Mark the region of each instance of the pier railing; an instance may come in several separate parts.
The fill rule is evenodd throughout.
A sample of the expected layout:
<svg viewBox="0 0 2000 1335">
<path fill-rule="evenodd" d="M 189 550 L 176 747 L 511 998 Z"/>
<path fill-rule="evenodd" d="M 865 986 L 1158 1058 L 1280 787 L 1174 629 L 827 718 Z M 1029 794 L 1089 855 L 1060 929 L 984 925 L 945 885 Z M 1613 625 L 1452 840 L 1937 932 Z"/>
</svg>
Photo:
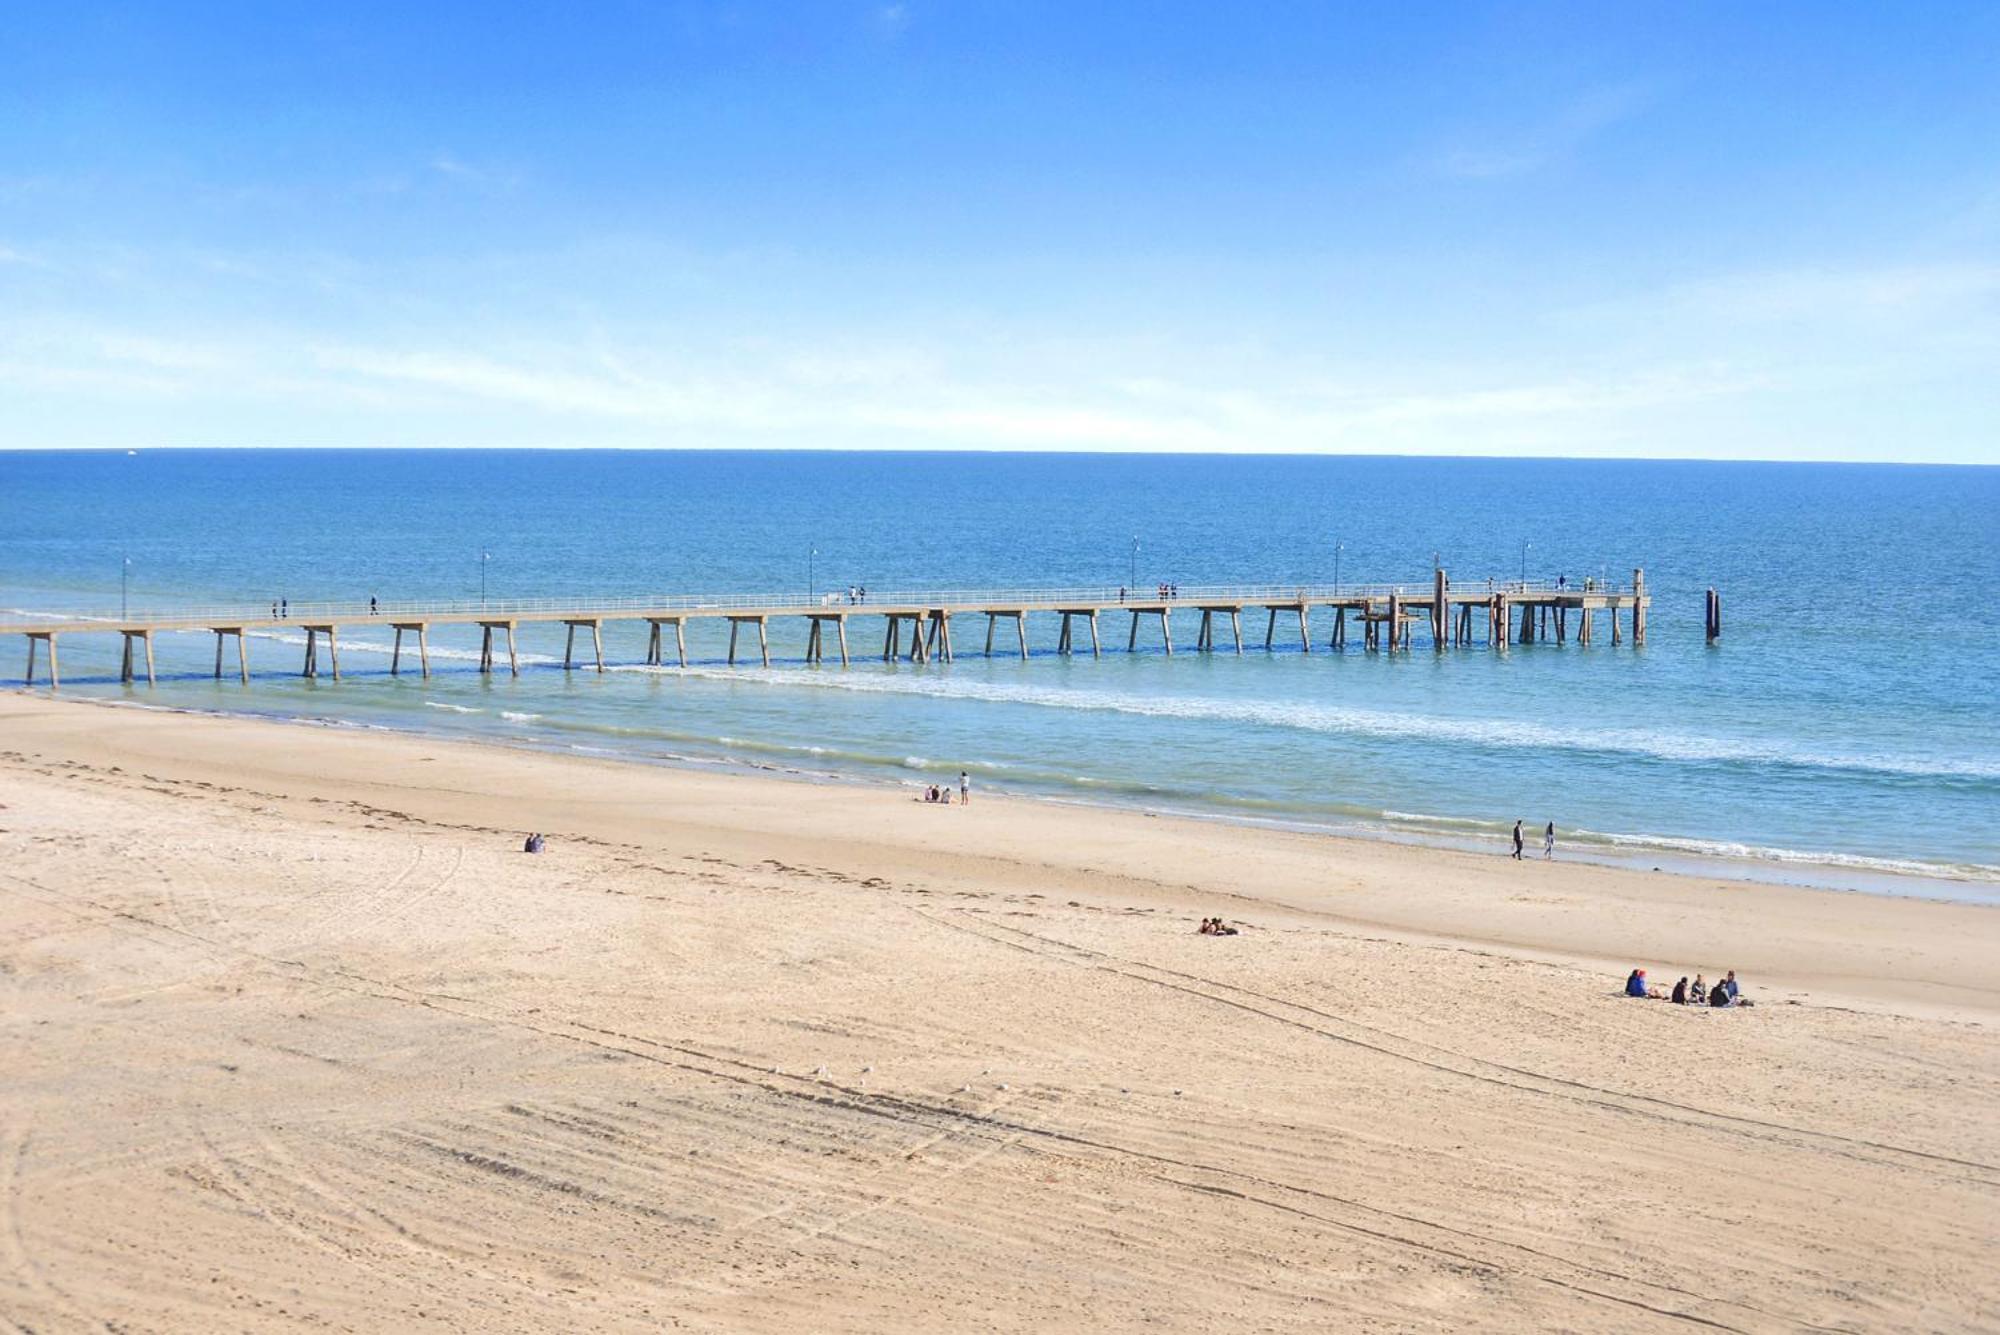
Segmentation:
<svg viewBox="0 0 2000 1335">
<path fill-rule="evenodd" d="M 65 621 L 78 627 L 157 624 L 350 623 L 383 620 L 553 618 L 594 618 L 804 614 L 835 611 L 878 612 L 890 609 L 981 611 L 990 608 L 1053 610 L 1068 607 L 1282 605 L 1386 600 L 1393 595 L 1409 606 L 1430 601 L 1435 593 L 1431 583 L 1340 583 L 1172 586 L 1095 586 L 983 589 L 875 590 L 852 596 L 846 588 L 787 593 L 634 595 L 617 597 L 473 598 L 401 600 L 288 600 L 166 606 L 149 603 L 122 609 L 23 611 L 0 621 L 0 633 Z M 1599 581 L 1575 584 L 1530 580 L 1459 580 L 1450 585 L 1454 595 L 1500 591 L 1516 598 L 1577 594 L 1630 595 L 1632 586 Z"/>
</svg>

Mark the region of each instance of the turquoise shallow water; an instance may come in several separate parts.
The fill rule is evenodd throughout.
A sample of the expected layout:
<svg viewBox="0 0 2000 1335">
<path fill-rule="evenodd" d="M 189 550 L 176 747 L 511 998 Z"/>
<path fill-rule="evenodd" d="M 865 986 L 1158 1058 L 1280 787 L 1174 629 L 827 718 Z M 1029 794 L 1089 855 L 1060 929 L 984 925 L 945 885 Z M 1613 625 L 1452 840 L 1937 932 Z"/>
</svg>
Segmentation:
<svg viewBox="0 0 2000 1335">
<path fill-rule="evenodd" d="M 438 631 L 432 681 L 387 676 L 387 632 L 361 625 L 343 634 L 341 683 L 299 680 L 300 636 L 275 628 L 252 639 L 253 686 L 214 682 L 209 636 L 163 638 L 156 690 L 117 682 L 115 636 L 64 642 L 65 694 L 475 736 L 640 759 L 773 767 L 820 775 L 923 781 L 969 768 L 982 786 L 1243 818 L 1494 844 L 1515 818 L 1557 822 L 1566 846 L 1650 862 L 1721 854 L 1749 868 L 1880 888 L 1875 873 L 1920 872 L 1971 898 L 2000 898 L 2000 469 L 1629 462 L 994 455 L 313 451 L 0 454 L 0 609 L 115 611 L 126 558 L 133 609 L 195 602 L 479 596 L 482 563 L 492 598 L 795 590 L 815 587 L 936 588 L 1314 582 L 1343 581 L 1426 580 L 1434 555 L 1464 583 L 1526 574 L 1623 579 L 1642 564 L 1655 599 L 1647 647 L 1536 646 L 1393 656 L 1325 652 L 1330 614 L 1315 621 L 1316 650 L 1194 655 L 1195 613 L 1182 613 L 1171 661 L 1147 634 L 1131 656 L 1114 621 L 1103 660 L 1055 656 L 1056 619 L 1033 625 L 1034 658 L 977 655 L 984 628 L 961 627 L 956 664 L 881 664 L 878 622 L 857 622 L 854 668 L 805 666 L 803 624 L 774 624 L 774 668 L 724 666 L 724 628 L 694 629 L 689 670 L 643 668 L 643 626 L 607 630 L 611 673 L 563 673 L 561 627 L 524 628 L 521 678 L 475 672 L 475 630 Z M 1726 595 L 1723 644 L 1703 644 L 1702 591 L 1712 583 Z M 19 641 L 0 645 L 0 682 L 19 684 L 26 655 Z"/>
</svg>

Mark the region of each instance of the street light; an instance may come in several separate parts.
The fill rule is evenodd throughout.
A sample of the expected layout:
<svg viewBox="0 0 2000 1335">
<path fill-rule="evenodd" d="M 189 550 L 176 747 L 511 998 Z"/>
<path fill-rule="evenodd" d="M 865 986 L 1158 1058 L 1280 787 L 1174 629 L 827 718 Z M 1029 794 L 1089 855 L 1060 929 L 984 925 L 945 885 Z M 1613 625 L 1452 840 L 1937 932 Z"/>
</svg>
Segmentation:
<svg viewBox="0 0 2000 1335">
<path fill-rule="evenodd" d="M 1335 567 L 1334 593 L 1337 598 L 1340 591 L 1340 567 L 1341 555 L 1344 550 L 1344 543 L 1336 542 L 1334 547 Z"/>
<path fill-rule="evenodd" d="M 1137 535 L 1133 535 L 1131 542 L 1130 569 L 1128 580 L 1128 588 L 1136 589 L 1136 559 L 1140 549 L 1140 541 Z"/>
<path fill-rule="evenodd" d="M 121 568 L 121 620 L 129 620 L 129 576 L 131 565 L 129 555 L 123 557 Z"/>
<path fill-rule="evenodd" d="M 480 556 L 481 602 L 482 611 L 487 606 L 487 564 L 490 559 L 490 552 L 483 549 Z"/>
<path fill-rule="evenodd" d="M 808 603 L 813 600 L 815 586 L 814 582 L 813 561 L 818 554 L 815 547 L 809 544 L 808 553 Z"/>
<path fill-rule="evenodd" d="M 1524 588 L 1526 583 L 1525 570 L 1527 553 L 1532 544 L 1529 540 L 1523 539 L 1521 548 L 1520 582 Z"/>
</svg>

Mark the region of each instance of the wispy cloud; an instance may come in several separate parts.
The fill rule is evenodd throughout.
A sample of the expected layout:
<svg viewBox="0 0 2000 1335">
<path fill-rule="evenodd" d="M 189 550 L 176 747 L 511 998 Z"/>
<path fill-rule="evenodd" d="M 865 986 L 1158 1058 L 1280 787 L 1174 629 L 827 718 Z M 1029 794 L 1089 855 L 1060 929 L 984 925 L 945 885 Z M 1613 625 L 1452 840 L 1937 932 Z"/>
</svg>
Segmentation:
<svg viewBox="0 0 2000 1335">
<path fill-rule="evenodd" d="M 448 152 L 434 156 L 429 164 L 431 171 L 441 177 L 467 186 L 500 191 L 510 191 L 519 187 L 524 179 L 519 171 L 490 165 L 473 163 Z"/>
<path fill-rule="evenodd" d="M 1657 99 L 1660 85 L 1648 81 L 1606 86 L 1582 94 L 1552 116 L 1524 126 L 1491 129 L 1465 136 L 1464 140 L 1439 152 L 1431 162 L 1435 171 L 1449 177 L 1473 180 L 1499 179 L 1532 173 L 1572 156 L 1594 136 L 1641 113 Z"/>
<path fill-rule="evenodd" d="M 1844 321 L 1936 316 L 1988 304 L 2000 297 L 2000 263 L 1940 263 L 1878 267 L 1800 269 L 1754 272 L 1715 277 L 1673 288 L 1664 298 L 1665 305 L 1678 311 L 1739 322 Z"/>
<path fill-rule="evenodd" d="M 873 25 L 878 35 L 891 40 L 900 37 L 907 29 L 911 21 L 910 7 L 904 3 L 889 3 L 876 6 L 872 15 Z"/>
</svg>

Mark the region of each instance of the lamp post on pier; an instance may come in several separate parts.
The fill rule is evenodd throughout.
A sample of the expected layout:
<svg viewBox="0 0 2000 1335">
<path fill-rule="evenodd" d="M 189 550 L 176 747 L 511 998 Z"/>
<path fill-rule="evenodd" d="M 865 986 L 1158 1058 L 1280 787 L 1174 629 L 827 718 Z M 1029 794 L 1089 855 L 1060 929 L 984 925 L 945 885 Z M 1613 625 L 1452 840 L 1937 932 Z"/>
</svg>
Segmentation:
<svg viewBox="0 0 2000 1335">
<path fill-rule="evenodd" d="M 1334 591 L 1335 597 L 1339 596 L 1341 583 L 1340 570 L 1341 555 L 1344 550 L 1344 543 L 1337 541 L 1334 545 L 1334 560 L 1335 568 Z"/>
<path fill-rule="evenodd" d="M 1140 540 L 1136 534 L 1131 538 L 1131 547 L 1128 580 L 1128 588 L 1136 590 L 1136 559 L 1140 549 Z"/>
<path fill-rule="evenodd" d="M 481 609 L 485 610 L 487 603 L 487 565 L 490 559 L 490 551 L 482 550 L 480 557 L 480 579 Z"/>
<path fill-rule="evenodd" d="M 1532 544 L 1529 540 L 1523 539 L 1521 546 L 1520 581 L 1524 589 L 1526 581 L 1525 572 L 1527 553 Z"/>
<path fill-rule="evenodd" d="M 808 603 L 812 601 L 815 593 L 814 572 L 814 559 L 818 554 L 816 547 L 809 543 L 808 550 Z"/>
<path fill-rule="evenodd" d="M 121 620 L 129 620 L 129 577 L 131 566 L 129 555 L 124 555 L 121 561 Z"/>
</svg>

